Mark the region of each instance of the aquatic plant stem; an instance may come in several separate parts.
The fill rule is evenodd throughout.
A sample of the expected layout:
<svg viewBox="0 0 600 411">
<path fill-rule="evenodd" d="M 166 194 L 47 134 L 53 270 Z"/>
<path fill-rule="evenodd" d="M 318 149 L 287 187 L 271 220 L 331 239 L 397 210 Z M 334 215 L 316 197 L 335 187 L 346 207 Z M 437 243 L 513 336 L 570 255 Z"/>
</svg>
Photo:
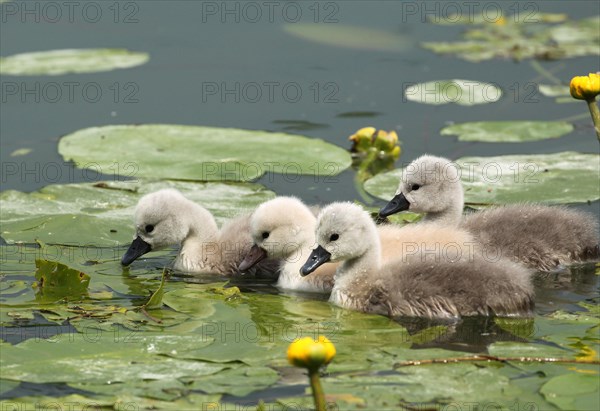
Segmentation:
<svg viewBox="0 0 600 411">
<path fill-rule="evenodd" d="M 595 97 L 586 100 L 594 125 L 598 140 L 599 140 L 600 143 L 600 111 L 596 102 L 596 101 Z"/>
<path fill-rule="evenodd" d="M 500 357 L 488 355 L 475 355 L 476 356 L 432 359 L 430 359 L 411 361 L 407 361 L 394 364 L 394 369 L 406 366 L 424 365 L 433 364 L 442 364 L 464 362 L 494 361 L 501 362 L 547 362 L 558 363 L 581 364 L 592 364 L 596 365 L 600 364 L 600 360 L 594 359 L 590 360 L 584 359 L 554 358 L 548 357 Z"/>
<path fill-rule="evenodd" d="M 315 411 L 326 411 L 326 404 L 325 397 L 320 380 L 318 368 L 316 369 L 308 369 L 309 375 L 310 383 L 312 390 L 313 397 L 315 405 Z"/>
<path fill-rule="evenodd" d="M 551 72 L 543 67 L 536 59 L 530 61 L 530 64 L 535 71 L 539 74 L 555 84 L 559 85 L 562 84 L 560 80 Z"/>
</svg>

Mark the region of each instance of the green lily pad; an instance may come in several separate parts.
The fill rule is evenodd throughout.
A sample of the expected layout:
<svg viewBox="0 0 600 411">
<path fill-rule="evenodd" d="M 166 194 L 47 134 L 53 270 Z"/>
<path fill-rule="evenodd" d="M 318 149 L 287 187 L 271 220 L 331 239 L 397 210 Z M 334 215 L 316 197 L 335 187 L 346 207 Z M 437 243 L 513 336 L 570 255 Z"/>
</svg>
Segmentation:
<svg viewBox="0 0 600 411">
<path fill-rule="evenodd" d="M 13 151 L 10 155 L 12 157 L 24 156 L 32 152 L 34 150 L 30 148 L 20 148 L 22 149 L 17 149 Z"/>
<path fill-rule="evenodd" d="M 465 192 L 465 202 L 475 204 L 500 204 L 517 203 L 527 201 L 558 204 L 594 201 L 600 198 L 600 188 L 598 184 L 600 177 L 600 156 L 596 154 L 588 154 L 573 152 L 563 152 L 555 154 L 533 155 L 512 155 L 492 157 L 466 157 L 455 160 L 461 169 L 461 178 Z M 403 170 L 397 169 L 390 172 L 378 175 L 366 181 L 364 188 L 370 194 L 388 201 L 394 197 Z"/>
<path fill-rule="evenodd" d="M 488 347 L 488 353 L 492 356 L 513 358 L 528 357 L 551 358 L 564 358 L 573 357 L 576 353 L 573 351 L 554 346 L 535 343 L 500 342 L 496 342 Z"/>
<path fill-rule="evenodd" d="M 592 374 L 573 373 L 561 375 L 553 378 L 550 381 L 543 385 L 540 391 L 543 394 L 547 401 L 555 405 L 560 409 L 565 410 L 596 410 L 600 409 L 600 397 L 598 394 L 599 389 L 598 376 L 597 372 Z"/>
<path fill-rule="evenodd" d="M 278 373 L 271 368 L 258 366 L 254 367 L 248 366 L 244 366 L 233 369 L 227 369 L 207 377 L 203 377 L 193 381 L 189 389 L 198 390 L 208 394 L 227 394 L 239 397 L 245 396 L 255 391 L 262 390 L 267 388 L 275 383 L 279 378 Z"/>
<path fill-rule="evenodd" d="M 597 44 L 600 39 L 600 16 L 593 16 L 577 21 L 570 21 L 560 25 L 551 27 L 549 31 L 551 39 L 561 45 L 575 48 L 579 45 L 588 44 Z M 600 51 L 596 50 L 596 54 L 600 54 Z"/>
<path fill-rule="evenodd" d="M 43 300 L 78 299 L 87 294 L 90 278 L 87 274 L 69 267 L 61 263 L 39 259 L 35 261 L 37 269 L 35 275 L 37 282 L 35 285 L 39 294 Z"/>
<path fill-rule="evenodd" d="M 503 24 L 493 24 L 483 21 L 470 22 L 473 28 L 465 31 L 461 41 L 449 42 L 423 42 L 421 46 L 436 53 L 452 55 L 474 63 L 495 58 L 511 59 L 519 61 L 528 58 L 534 58 L 544 60 L 551 60 L 600 54 L 600 49 L 596 46 L 600 40 L 600 21 L 597 16 L 577 21 L 566 21 L 558 25 L 548 23 L 562 22 L 562 18 L 541 18 L 536 13 L 535 18 L 538 22 L 528 21 L 532 19 L 508 17 Z"/>
<path fill-rule="evenodd" d="M 465 106 L 492 103 L 498 101 L 502 95 L 501 89 L 492 84 L 474 80 L 467 80 L 455 79 L 453 80 L 436 80 L 412 85 L 406 88 L 404 93 L 407 100 L 426 104 L 437 105 L 453 103 Z"/>
<path fill-rule="evenodd" d="M 12 381 L 1 379 L 0 380 L 0 395 L 2 395 L 16 388 L 20 385 L 20 382 L 16 381 Z"/>
<path fill-rule="evenodd" d="M 557 85 L 543 84 L 539 84 L 538 89 L 541 94 L 547 97 L 570 97 L 570 90 L 569 85 L 563 85 L 561 84 Z"/>
<path fill-rule="evenodd" d="M 354 49 L 387 52 L 402 52 L 410 48 L 413 43 L 409 37 L 394 33 L 376 29 L 354 26 L 339 24 L 326 24 L 295 23 L 284 25 L 284 31 L 296 37 L 306 40 L 326 45 Z"/>
<path fill-rule="evenodd" d="M 108 182 L 59 185 L 50 185 L 37 192 L 25 193 L 11 190 L 0 193 L 1 208 L 0 212 L 1 236 L 9 243 L 41 241 L 45 243 L 103 247 L 120 245 L 131 241 L 133 233 L 133 217 L 135 206 L 142 195 L 164 188 L 174 188 L 179 190 L 190 199 L 199 203 L 212 212 L 218 223 L 241 213 L 249 212 L 259 204 L 274 197 L 273 193 L 256 184 L 244 183 L 202 183 L 167 181 L 143 181 Z"/>
<path fill-rule="evenodd" d="M 66 49 L 25 53 L 0 58 L 0 74 L 21 76 L 34 75 L 60 75 L 70 73 L 91 73 L 108 71 L 117 69 L 134 67 L 146 63 L 149 59 L 149 54 L 141 52 L 134 52 L 123 49 Z"/>
<path fill-rule="evenodd" d="M 452 125 L 444 128 L 439 133 L 444 136 L 451 135 L 458 135 L 458 141 L 464 141 L 501 142 L 518 142 L 533 141 L 560 137 L 573 131 L 573 125 L 567 122 L 537 121 L 499 121 L 495 122 L 471 122 Z"/>
<path fill-rule="evenodd" d="M 288 175 L 313 175 L 322 177 L 336 175 L 351 165 L 351 156 L 346 150 L 318 139 L 282 133 L 224 128 L 159 124 L 149 125 L 124 125 L 97 127 L 80 130 L 60 139 L 58 150 L 65 160 L 72 160 L 80 165 L 91 164 L 103 170 L 114 170 L 117 165 L 121 171 L 129 168 L 129 176 L 136 177 L 168 178 L 201 181 L 216 181 L 225 180 L 248 181 L 259 177 L 268 171 Z"/>
<path fill-rule="evenodd" d="M 170 350 L 182 350 L 200 345 L 198 336 L 153 335 L 141 333 L 133 334 L 132 338 L 116 339 L 111 333 L 75 334 L 72 338 L 57 343 L 51 340 L 30 339 L 14 346 L 3 347 L 0 361 L 3 379 L 40 383 L 77 381 L 98 384 L 125 382 L 142 379 L 149 380 L 171 380 L 183 377 L 194 377 L 211 374 L 224 369 L 222 365 L 204 362 L 179 360 L 161 355 L 163 346 L 168 346 Z"/>
<path fill-rule="evenodd" d="M 508 402 L 505 395 L 514 390 L 510 385 L 509 379 L 492 367 L 477 367 L 472 364 L 459 364 L 401 367 L 397 372 L 382 375 L 352 376 L 342 376 L 324 380 L 324 392 L 360 394 L 367 396 L 368 409 L 388 409 L 392 405 L 400 403 L 416 404 L 431 403 L 454 403 L 477 402 L 485 399 L 486 403 L 503 402 Z M 424 409 L 435 409 L 440 408 L 431 406 Z M 359 387 L 368 387 L 368 390 L 363 390 Z"/>
</svg>

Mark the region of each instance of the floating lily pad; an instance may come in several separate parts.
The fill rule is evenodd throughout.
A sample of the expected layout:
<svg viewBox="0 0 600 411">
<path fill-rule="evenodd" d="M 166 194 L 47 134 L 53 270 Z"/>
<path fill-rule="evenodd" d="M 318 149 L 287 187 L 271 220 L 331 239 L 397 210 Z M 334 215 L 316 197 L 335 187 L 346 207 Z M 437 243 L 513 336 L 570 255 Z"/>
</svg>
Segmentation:
<svg viewBox="0 0 600 411">
<path fill-rule="evenodd" d="M 531 58 L 550 60 L 600 54 L 600 49 L 596 46 L 600 40 L 600 21 L 597 16 L 577 21 L 567 21 L 557 25 L 544 24 L 563 21 L 562 17 L 549 15 L 545 19 L 538 17 L 536 12 L 535 17 L 517 16 L 511 16 L 506 19 L 495 24 L 480 20 L 471 23 L 474 27 L 464 32 L 462 41 L 448 42 L 423 42 L 421 46 L 436 53 L 452 55 L 473 62 L 478 62 L 495 58 L 520 60 Z"/>
<path fill-rule="evenodd" d="M 461 169 L 461 177 L 465 192 L 465 202 L 475 204 L 502 204 L 523 202 L 527 201 L 549 203 L 572 203 L 593 201 L 600 198 L 600 188 L 598 184 L 600 177 L 600 156 L 596 154 L 586 154 L 574 152 L 561 152 L 561 153 L 541 155 L 512 155 L 492 157 L 466 157 L 455 160 Z M 403 170 L 397 169 L 390 172 L 378 175 L 366 182 L 364 188 L 370 194 L 386 200 L 393 198 Z"/>
<path fill-rule="evenodd" d="M 35 276 L 37 280 L 35 286 L 44 300 L 77 299 L 86 294 L 90 282 L 90 278 L 87 274 L 71 268 L 61 263 L 39 259 L 35 261 L 37 268 Z"/>
<path fill-rule="evenodd" d="M 16 388 L 20 385 L 20 382 L 16 381 L 12 381 L 0 379 L 0 395 L 2 395 Z"/>
<path fill-rule="evenodd" d="M 173 380 L 184 376 L 193 377 L 215 373 L 225 368 L 224 366 L 205 362 L 181 360 L 162 356 L 160 347 L 165 344 L 171 346 L 173 350 L 184 350 L 198 345 L 198 336 L 149 335 L 141 333 L 133 335 L 132 339 L 116 339 L 112 333 L 76 334 L 72 339 L 59 343 L 49 340 L 39 340 L 31 339 L 17 345 L 4 347 L 0 361 L 3 379 L 40 383 L 73 381 L 105 384 L 143 379 L 150 380 Z"/>
<path fill-rule="evenodd" d="M 600 397 L 598 394 L 599 389 L 598 380 L 598 373 L 592 374 L 571 373 L 569 374 L 561 375 L 553 378 L 543 386 L 540 391 L 543 394 L 547 401 L 555 405 L 562 410 L 595 410 L 600 409 Z"/>
<path fill-rule="evenodd" d="M 497 102 L 502 95 L 502 91 L 493 84 L 474 80 L 465 80 L 455 79 L 453 80 L 438 80 L 412 85 L 406 88 L 404 93 L 406 98 L 410 101 L 434 105 L 439 105 L 451 103 L 467 106 Z"/>
<path fill-rule="evenodd" d="M 409 37 L 391 32 L 376 29 L 354 26 L 339 24 L 326 24 L 295 23 L 284 25 L 284 30 L 288 33 L 296 37 L 306 40 L 326 45 L 353 49 L 377 51 L 388 52 L 401 52 L 410 48 L 413 43 Z"/>
<path fill-rule="evenodd" d="M 556 346 L 546 344 L 532 343 L 500 342 L 496 342 L 488 347 L 488 352 L 491 356 L 514 358 L 527 357 L 550 358 L 563 358 L 574 357 L 575 353 L 573 350 L 569 350 Z"/>
<path fill-rule="evenodd" d="M 49 185 L 37 192 L 25 193 L 11 190 L 0 193 L 2 204 L 0 212 L 1 236 L 9 243 L 23 242 L 32 243 L 37 240 L 46 243 L 80 246 L 115 246 L 130 242 L 134 231 L 133 224 L 133 217 L 135 206 L 142 195 L 164 188 L 174 188 L 179 190 L 190 199 L 199 203 L 213 213 L 218 223 L 241 213 L 249 212 L 259 204 L 274 197 L 273 193 L 256 184 L 244 183 L 203 183 L 164 181 L 155 182 L 147 181 L 118 181 L 92 184 Z"/>
<path fill-rule="evenodd" d="M 568 85 L 559 85 L 539 84 L 538 86 L 539 92 L 543 95 L 547 97 L 566 97 L 570 96 L 570 90 Z"/>
<path fill-rule="evenodd" d="M 87 73 L 102 72 L 117 69 L 134 67 L 146 63 L 149 59 L 149 54 L 141 52 L 134 52 L 123 49 L 66 49 L 25 53 L 0 58 L 0 74 L 25 76 L 30 75 L 60 75 L 70 73 Z"/>
<path fill-rule="evenodd" d="M 113 170 L 117 164 L 122 170 L 128 165 L 135 170 L 127 175 L 138 177 L 167 178 L 202 181 L 214 181 L 225 180 L 248 181 L 259 177 L 267 172 L 275 172 L 287 175 L 298 175 L 333 176 L 350 166 L 351 158 L 346 150 L 318 139 L 282 133 L 224 128 L 155 124 L 94 127 L 77 131 L 62 138 L 59 143 L 58 152 L 67 160 L 72 160 L 79 164 L 91 164 L 103 170 Z"/>
<path fill-rule="evenodd" d="M 34 150 L 30 148 L 22 148 L 20 149 L 15 150 L 9 155 L 12 157 L 24 156 L 32 152 Z"/>
<path fill-rule="evenodd" d="M 227 394 L 242 397 L 259 390 L 265 389 L 275 383 L 279 378 L 278 373 L 270 368 L 257 366 L 253 367 L 247 366 L 232 369 L 224 370 L 211 376 L 209 378 L 203 377 L 195 380 L 188 389 L 199 390 L 208 394 Z"/>
<path fill-rule="evenodd" d="M 501 142 L 518 142 L 533 141 L 560 137 L 573 131 L 573 125 L 567 122 L 537 121 L 498 121 L 496 122 L 472 122 L 452 125 L 444 128 L 440 131 L 440 135 L 458 135 L 458 141 L 464 141 Z"/>
</svg>

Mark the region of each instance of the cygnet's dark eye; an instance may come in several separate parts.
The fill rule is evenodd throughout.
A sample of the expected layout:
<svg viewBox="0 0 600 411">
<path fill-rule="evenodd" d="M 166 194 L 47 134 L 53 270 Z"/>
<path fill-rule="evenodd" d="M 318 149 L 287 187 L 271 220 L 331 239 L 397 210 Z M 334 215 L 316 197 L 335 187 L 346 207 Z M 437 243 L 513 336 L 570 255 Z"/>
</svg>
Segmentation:
<svg viewBox="0 0 600 411">
<path fill-rule="evenodd" d="M 331 241 L 335 241 L 339 239 L 339 235 L 336 233 L 335 233 L 331 235 L 329 239 Z"/>
<path fill-rule="evenodd" d="M 418 190 L 421 186 L 418 184 L 414 184 L 411 186 L 411 190 L 414 191 Z"/>
<path fill-rule="evenodd" d="M 151 233 L 154 229 L 154 225 L 153 225 L 150 224 L 145 226 L 145 230 L 147 233 Z"/>
<path fill-rule="evenodd" d="M 267 239 L 269 237 L 270 233 L 268 232 L 263 232 L 262 234 L 262 238 L 265 239 Z"/>
</svg>

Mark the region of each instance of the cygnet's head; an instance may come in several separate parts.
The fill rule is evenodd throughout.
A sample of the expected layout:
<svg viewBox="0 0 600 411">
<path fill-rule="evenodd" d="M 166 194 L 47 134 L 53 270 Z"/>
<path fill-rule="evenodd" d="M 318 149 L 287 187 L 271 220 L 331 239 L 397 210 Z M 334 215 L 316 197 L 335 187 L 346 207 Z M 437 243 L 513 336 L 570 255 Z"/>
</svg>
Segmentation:
<svg viewBox="0 0 600 411">
<path fill-rule="evenodd" d="M 388 204 L 381 209 L 379 213 L 381 217 L 386 217 L 395 213 L 408 210 L 421 213 L 442 213 L 450 209 L 458 209 L 462 212 L 463 198 L 463 192 L 458 165 L 445 158 L 427 155 L 423 155 L 412 162 L 403 170 L 401 181 L 395 196 Z"/>
<path fill-rule="evenodd" d="M 186 223 L 188 214 L 187 209 L 190 202 L 178 191 L 174 189 L 163 189 L 143 196 L 136 206 L 134 219 L 136 232 L 132 243 L 122 259 L 122 265 L 129 265 L 139 257 L 151 251 L 179 244 L 185 239 L 189 231 L 189 224 Z"/>
<path fill-rule="evenodd" d="M 361 257 L 374 246 L 372 238 L 377 238 L 376 227 L 369 214 L 358 205 L 347 202 L 340 202 L 331 204 L 322 210 L 317 219 L 316 236 L 318 245 L 300 271 L 303 276 L 308 275 L 321 265 L 327 262 L 337 262 Z"/>
<path fill-rule="evenodd" d="M 250 221 L 250 230 L 254 244 L 249 253 L 239 266 L 239 271 L 244 271 L 266 258 L 285 259 L 290 257 L 305 244 L 309 243 L 309 247 L 314 244 L 314 228 L 316 219 L 308 207 L 301 201 L 294 197 L 278 197 L 261 204 L 254 212 Z"/>
</svg>

